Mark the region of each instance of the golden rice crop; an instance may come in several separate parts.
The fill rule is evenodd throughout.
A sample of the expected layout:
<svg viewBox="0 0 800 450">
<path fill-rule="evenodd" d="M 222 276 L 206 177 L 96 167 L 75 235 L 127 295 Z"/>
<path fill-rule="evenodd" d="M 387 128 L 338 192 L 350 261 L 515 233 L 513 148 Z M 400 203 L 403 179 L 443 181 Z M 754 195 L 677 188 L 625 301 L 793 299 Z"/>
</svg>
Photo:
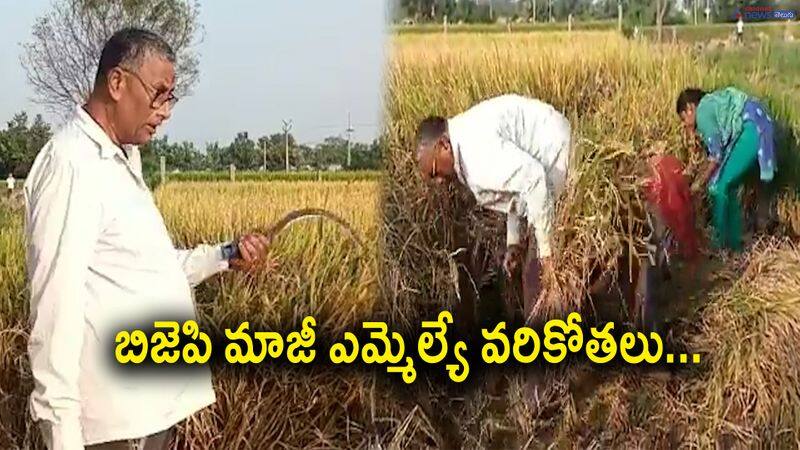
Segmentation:
<svg viewBox="0 0 800 450">
<path fill-rule="evenodd" d="M 744 269 L 731 287 L 717 292 L 702 311 L 698 334 L 691 339 L 694 352 L 701 352 L 707 356 L 706 369 L 699 379 L 691 380 L 692 388 L 683 399 L 686 414 L 694 420 L 693 435 L 704 447 L 721 442 L 738 442 L 748 446 L 770 444 L 784 448 L 795 447 L 800 440 L 800 364 L 796 344 L 800 339 L 800 250 L 791 241 L 774 238 L 760 243 L 744 263 Z"/>
<path fill-rule="evenodd" d="M 430 114 L 453 116 L 482 99 L 509 92 L 535 97 L 554 105 L 569 117 L 573 126 L 575 143 L 567 190 L 559 207 L 555 251 L 563 286 L 571 288 L 569 300 L 579 307 L 585 282 L 593 269 L 613 270 L 624 248 L 635 249 L 641 235 L 642 215 L 634 168 L 644 153 L 658 148 L 685 156 L 674 110 L 674 99 L 681 88 L 697 83 L 702 74 L 682 47 L 662 47 L 657 50 L 608 32 L 587 32 L 575 34 L 562 33 L 506 35 L 400 36 L 393 41 L 387 95 L 389 124 L 388 173 L 384 203 L 388 233 L 384 242 L 391 285 L 407 287 L 398 297 L 413 297 L 409 305 L 436 299 L 434 303 L 447 304 L 453 297 L 452 281 L 447 278 L 448 255 L 481 235 L 501 235 L 502 219 L 475 210 L 463 215 L 457 209 L 471 207 L 456 195 L 435 196 L 429 201 L 416 174 L 412 140 L 417 122 Z M 456 242 L 459 227 L 472 238 Z M 497 252 L 498 241 L 490 237 L 487 246 Z M 421 267 L 426 276 L 420 277 L 419 261 L 431 261 Z M 413 274 L 403 267 L 417 267 Z"/>
<path fill-rule="evenodd" d="M 416 172 L 412 139 L 418 121 L 431 114 L 453 116 L 485 98 L 506 93 L 518 93 L 546 101 L 565 113 L 572 123 L 574 146 L 567 188 L 558 207 L 554 253 L 561 285 L 568 293 L 562 306 L 581 307 L 587 279 L 594 270 L 613 272 L 625 251 L 642 251 L 641 239 L 645 232 L 638 166 L 647 154 L 660 152 L 678 155 L 694 173 L 703 156 L 689 153 L 674 110 L 676 96 L 685 87 L 698 86 L 709 90 L 730 82 L 736 74 L 724 73 L 697 57 L 690 48 L 682 45 L 658 46 L 626 39 L 614 32 L 593 31 L 577 33 L 507 34 L 404 35 L 393 37 L 387 81 L 388 137 L 384 207 L 387 233 L 383 237 L 387 278 L 384 292 L 404 304 L 447 304 L 455 299 L 453 284 L 448 271 L 450 256 L 461 247 L 486 247 L 494 259 L 501 250 L 502 217 L 474 209 L 468 197 L 452 191 L 428 195 Z M 773 106 L 776 115 L 793 127 L 792 111 L 783 93 L 771 91 L 768 83 L 753 83 L 744 87 Z M 488 273 L 492 262 L 479 261 L 477 272 Z M 781 172 L 791 178 L 788 166 Z"/>
<path fill-rule="evenodd" d="M 482 285 L 495 271 L 504 245 L 504 217 L 478 209 L 464 188 L 431 189 L 422 183 L 416 169 L 413 138 L 418 121 L 431 114 L 451 116 L 490 96 L 513 92 L 538 98 L 563 111 L 572 123 L 575 143 L 567 189 L 558 206 L 554 253 L 566 308 L 582 307 L 587 277 L 595 269 L 613 272 L 625 250 L 639 250 L 644 232 L 637 164 L 648 154 L 662 152 L 678 155 L 695 174 L 702 156 L 688 153 L 674 109 L 676 95 L 685 87 L 695 86 L 710 90 L 742 79 L 742 74 L 720 71 L 682 45 L 657 46 L 626 40 L 610 31 L 585 33 L 406 35 L 393 37 L 387 81 L 387 176 L 382 194 L 384 213 L 382 292 L 403 313 L 414 310 L 405 305 L 418 305 L 417 314 L 458 303 L 474 281 L 480 295 Z M 721 290 L 701 316 L 701 328 L 676 329 L 676 340 L 698 337 L 693 349 L 709 349 L 699 373 L 659 381 L 632 372 L 600 384 L 599 392 L 582 408 L 556 378 L 545 395 L 561 392 L 559 413 L 549 418 L 517 397 L 512 413 L 529 442 L 542 442 L 542 432 L 562 434 L 564 442 L 583 447 L 658 448 L 683 444 L 709 447 L 726 433 L 752 443 L 780 438 L 796 443 L 798 406 L 796 357 L 788 355 L 797 339 L 800 310 L 796 306 L 796 250 L 758 248 L 753 255 L 749 274 L 731 291 Z M 789 97 L 769 85 L 768 80 L 754 79 L 741 86 L 767 103 L 778 118 L 796 136 L 798 114 Z M 796 197 L 786 194 L 778 204 L 782 224 L 795 227 Z M 458 283 L 453 277 L 452 266 L 472 266 L 458 275 L 473 278 L 467 283 Z M 790 164 L 781 168 L 782 182 L 790 181 L 796 170 Z M 502 301 L 502 296 L 486 290 L 491 301 Z"/>
<path fill-rule="evenodd" d="M 12 213 L 9 206 L 0 203 L 0 330 L 16 322 L 27 309 L 22 309 L 25 285 L 24 247 L 22 229 L 22 214 Z"/>
<path fill-rule="evenodd" d="M 239 322 L 243 320 L 260 321 L 276 326 L 298 325 L 304 315 L 313 315 L 318 320 L 318 329 L 345 327 L 371 312 L 375 297 L 376 270 L 375 239 L 376 235 L 377 183 L 372 181 L 338 182 L 280 182 L 257 182 L 169 183 L 157 191 L 155 197 L 176 246 L 189 248 L 200 243 L 212 243 L 226 241 L 241 233 L 254 231 L 263 232 L 289 211 L 310 207 L 322 208 L 337 214 L 359 232 L 366 247 L 360 248 L 335 224 L 314 219 L 297 222 L 276 236 L 270 256 L 278 265 L 275 270 L 255 277 L 236 273 L 227 274 L 211 285 L 211 295 L 197 294 L 205 312 L 216 323 L 227 321 Z"/>
<path fill-rule="evenodd" d="M 216 243 L 250 231 L 263 231 L 291 210 L 310 207 L 328 209 L 355 228 L 365 247 L 359 248 L 334 224 L 313 219 L 297 222 L 276 236 L 269 253 L 278 265 L 268 273 L 247 274 L 232 271 L 207 281 L 195 291 L 201 325 L 208 333 L 246 321 L 280 329 L 294 328 L 306 314 L 317 318 L 317 336 L 338 338 L 344 329 L 352 330 L 372 313 L 375 306 L 377 213 L 378 185 L 376 181 L 326 182 L 269 182 L 166 183 L 153 193 L 172 238 L 178 248 L 189 248 L 202 243 Z M 370 375 L 357 373 L 334 377 L 320 369 L 294 374 L 278 368 L 266 367 L 250 374 L 224 368 L 214 373 L 219 402 L 181 426 L 178 446 L 193 448 L 261 448 L 272 445 L 288 448 L 359 448 L 373 442 L 390 442 L 394 439 L 427 439 L 421 420 L 396 401 L 387 401 L 390 392 Z M 37 432 L 24 410 L 33 385 L 25 352 L 27 299 L 24 295 L 24 259 L 20 210 L 8 214 L 2 209 L 3 227 L 0 231 L 0 259 L 3 263 L 0 291 L 3 295 L 0 340 L 3 355 L 0 368 L 0 448 L 43 448 Z M 415 428 L 398 434 L 394 424 L 408 418 Z"/>
<path fill-rule="evenodd" d="M 785 228 L 785 233 L 796 236 L 800 236 L 800 194 L 788 191 L 790 192 L 784 192 L 779 196 L 777 204 L 777 214 L 779 223 Z"/>
</svg>

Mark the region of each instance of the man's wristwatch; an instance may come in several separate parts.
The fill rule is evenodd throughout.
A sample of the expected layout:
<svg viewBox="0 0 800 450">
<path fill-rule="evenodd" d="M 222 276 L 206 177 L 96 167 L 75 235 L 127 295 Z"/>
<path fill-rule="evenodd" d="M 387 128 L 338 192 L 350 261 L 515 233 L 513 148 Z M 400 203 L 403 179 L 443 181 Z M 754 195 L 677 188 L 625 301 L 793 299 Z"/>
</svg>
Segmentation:
<svg viewBox="0 0 800 450">
<path fill-rule="evenodd" d="M 240 256 L 237 242 L 236 241 L 226 244 L 221 247 L 223 259 L 229 261 L 233 259 L 237 259 Z"/>
</svg>

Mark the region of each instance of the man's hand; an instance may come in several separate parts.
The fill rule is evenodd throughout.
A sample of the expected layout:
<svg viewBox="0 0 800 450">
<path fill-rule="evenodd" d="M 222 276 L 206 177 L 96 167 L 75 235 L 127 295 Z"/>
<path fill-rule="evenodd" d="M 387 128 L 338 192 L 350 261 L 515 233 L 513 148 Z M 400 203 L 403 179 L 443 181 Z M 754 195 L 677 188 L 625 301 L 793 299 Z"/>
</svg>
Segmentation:
<svg viewBox="0 0 800 450">
<path fill-rule="evenodd" d="M 262 267 L 268 264 L 270 271 L 275 265 L 274 261 L 268 260 L 267 255 L 271 242 L 267 237 L 261 234 L 255 233 L 242 236 L 237 240 L 237 245 L 239 252 L 239 257 L 230 260 L 230 266 L 238 270 L 248 271 L 258 267 Z"/>
<path fill-rule="evenodd" d="M 508 246 L 505 254 L 503 264 L 503 268 L 507 276 L 511 278 L 521 265 L 523 250 L 521 245 L 517 244 L 513 244 Z"/>
</svg>

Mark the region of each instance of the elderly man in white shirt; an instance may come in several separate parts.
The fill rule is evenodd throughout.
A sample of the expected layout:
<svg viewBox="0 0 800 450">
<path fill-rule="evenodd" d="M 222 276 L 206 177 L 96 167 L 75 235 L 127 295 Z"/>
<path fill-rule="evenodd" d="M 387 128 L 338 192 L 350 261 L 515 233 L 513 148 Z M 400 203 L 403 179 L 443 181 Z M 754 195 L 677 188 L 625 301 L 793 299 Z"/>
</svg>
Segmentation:
<svg viewBox="0 0 800 450">
<path fill-rule="evenodd" d="M 11 173 L 10 172 L 6 180 L 7 190 L 8 196 L 10 197 L 13 193 L 13 191 L 15 187 L 15 179 Z"/>
<path fill-rule="evenodd" d="M 148 449 L 166 448 L 175 424 L 216 400 L 209 368 L 175 374 L 166 368 L 153 374 L 122 375 L 112 358 L 116 331 L 153 324 L 153 320 L 195 320 L 195 314 L 191 288 L 218 272 L 233 268 L 250 270 L 263 260 L 269 242 L 263 235 L 247 235 L 219 246 L 204 245 L 188 250 L 176 250 L 143 177 L 137 146 L 149 142 L 158 127 L 170 117 L 173 102 L 175 54 L 159 36 L 143 30 L 125 29 L 112 36 L 102 51 L 94 89 L 86 105 L 76 108 L 73 118 L 41 149 L 24 184 L 27 265 L 30 288 L 31 330 L 28 349 L 35 386 L 30 399 L 30 413 L 39 423 L 48 449 L 58 450 L 129 448 L 136 439 Z"/>
<path fill-rule="evenodd" d="M 553 214 L 556 202 L 565 185 L 571 149 L 571 129 L 568 120 L 549 104 L 519 95 L 509 94 L 485 100 L 452 118 L 428 117 L 420 123 L 417 133 L 417 159 L 423 178 L 441 183 L 456 181 L 469 188 L 481 206 L 507 215 L 507 248 L 503 267 L 510 276 L 516 271 L 525 252 L 526 262 L 523 273 L 524 318 L 529 319 L 536 301 L 540 295 L 541 278 L 552 275 L 550 264 Z M 528 250 L 524 251 L 519 229 L 528 224 Z"/>
<path fill-rule="evenodd" d="M 744 25 L 743 16 L 742 18 L 741 12 L 738 17 L 738 18 L 736 26 L 737 38 L 737 42 L 740 43 L 742 42 Z"/>
</svg>

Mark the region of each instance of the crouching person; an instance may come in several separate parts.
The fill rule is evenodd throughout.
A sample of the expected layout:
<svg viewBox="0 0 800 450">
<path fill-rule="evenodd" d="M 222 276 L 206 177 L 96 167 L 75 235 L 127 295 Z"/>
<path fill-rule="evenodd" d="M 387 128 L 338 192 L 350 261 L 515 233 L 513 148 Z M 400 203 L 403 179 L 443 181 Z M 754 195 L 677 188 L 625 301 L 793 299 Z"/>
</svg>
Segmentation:
<svg viewBox="0 0 800 450">
<path fill-rule="evenodd" d="M 488 99 L 451 118 L 435 116 L 424 119 L 418 126 L 416 148 L 418 166 L 424 179 L 441 184 L 453 182 L 468 187 L 481 207 L 507 214 L 506 249 L 503 266 L 508 275 L 514 274 L 522 265 L 523 309 L 525 319 L 530 320 L 535 306 L 544 293 L 541 288 L 544 280 L 554 280 L 551 258 L 551 248 L 555 205 L 565 185 L 571 149 L 571 129 L 567 119 L 552 106 L 538 100 L 511 94 Z"/>
</svg>

